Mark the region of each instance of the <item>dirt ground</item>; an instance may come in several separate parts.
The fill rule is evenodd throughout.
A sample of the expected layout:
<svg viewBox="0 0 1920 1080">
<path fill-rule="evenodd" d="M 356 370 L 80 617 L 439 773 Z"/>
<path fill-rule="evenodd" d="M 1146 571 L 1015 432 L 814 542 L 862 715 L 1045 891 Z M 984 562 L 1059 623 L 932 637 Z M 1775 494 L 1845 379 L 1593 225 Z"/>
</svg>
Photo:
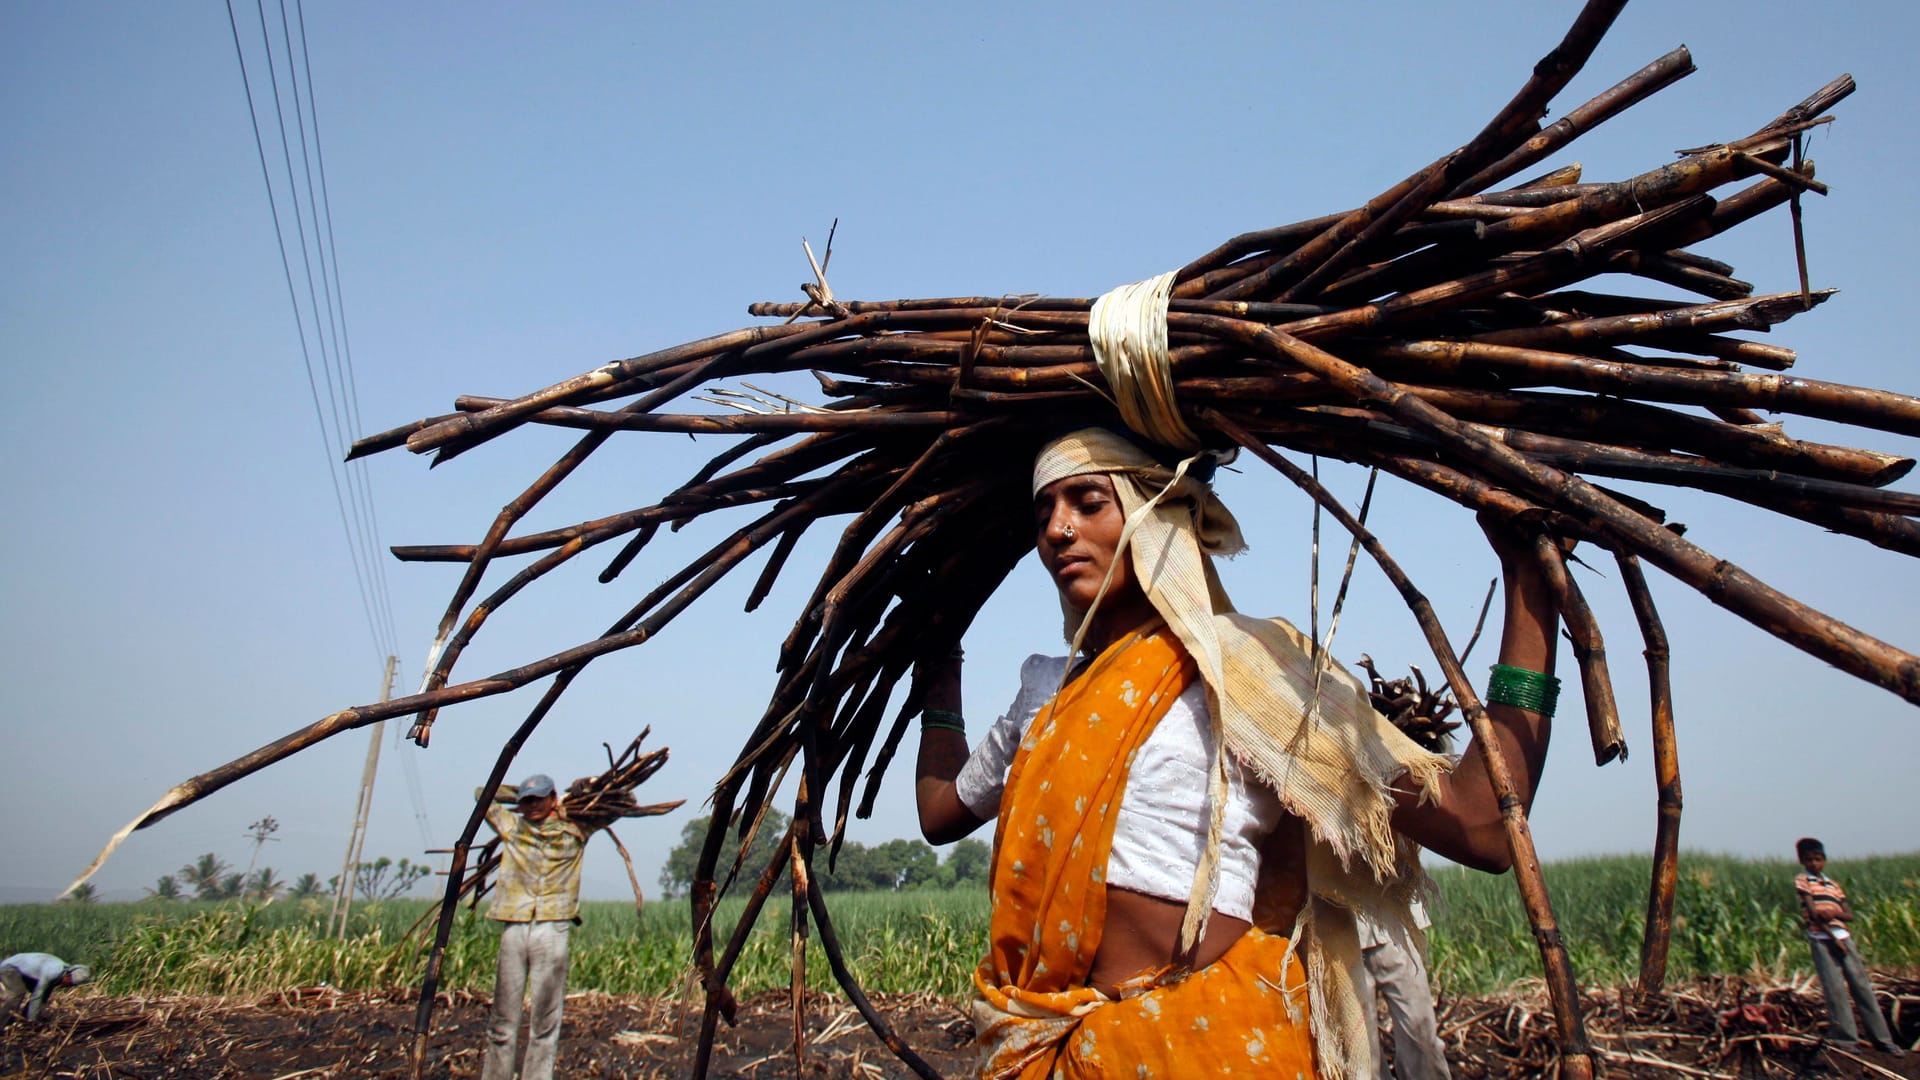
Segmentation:
<svg viewBox="0 0 1920 1080">
<path fill-rule="evenodd" d="M 405 1077 L 414 1003 L 406 991 L 349 994 L 322 988 L 246 1000 L 66 995 L 35 1026 L 17 1023 L 0 1034 L 0 1077 L 153 1080 L 316 1080 Z M 1920 1052 L 1897 1058 L 1871 1050 L 1851 1054 L 1823 1045 L 1818 1038 L 1824 1013 L 1814 986 L 1756 987 L 1739 980 L 1713 980 L 1679 988 L 1656 1004 L 1641 1004 L 1625 994 L 1598 992 L 1587 996 L 1587 1028 L 1609 1078 L 1813 1076 L 1920 1079 Z M 806 1063 L 796 1070 L 787 998 L 776 993 L 746 1002 L 733 1029 L 722 1026 L 709 1076 L 767 1079 L 825 1076 L 870 1080 L 912 1076 L 842 999 L 820 996 L 808 1001 Z M 674 1078 L 689 1076 L 698 1021 L 669 1001 L 585 993 L 568 997 L 559 1075 L 572 1078 Z M 1553 1076 L 1551 1021 L 1537 992 L 1444 1000 L 1438 1012 L 1456 1078 Z M 927 996 L 880 996 L 875 1002 L 895 1029 L 943 1076 L 965 1076 L 972 1028 L 956 1005 Z M 485 997 L 461 994 L 442 998 L 429 1044 L 428 1077 L 477 1077 L 487 1017 Z M 1920 980 L 1876 977 L 1901 1039 L 1909 1046 L 1920 1036 Z"/>
</svg>

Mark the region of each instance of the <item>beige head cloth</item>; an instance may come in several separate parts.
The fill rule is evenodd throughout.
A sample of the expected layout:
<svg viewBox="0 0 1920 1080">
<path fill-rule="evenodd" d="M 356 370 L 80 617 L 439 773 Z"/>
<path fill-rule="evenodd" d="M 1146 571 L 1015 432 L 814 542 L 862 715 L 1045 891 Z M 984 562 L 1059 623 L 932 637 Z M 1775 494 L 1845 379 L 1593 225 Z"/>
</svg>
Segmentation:
<svg viewBox="0 0 1920 1080">
<path fill-rule="evenodd" d="M 1089 313 L 1089 337 L 1097 367 L 1110 386 L 1114 405 L 1129 428 L 1156 443 L 1191 452 L 1200 448 L 1201 442 L 1181 416 L 1175 399 L 1168 350 L 1167 316 L 1176 272 L 1167 272 L 1152 278 L 1118 287 L 1096 299 Z"/>
<path fill-rule="evenodd" d="M 1206 688 L 1217 756 L 1210 767 L 1209 831 L 1182 926 L 1183 948 L 1199 940 L 1212 909 L 1227 789 L 1228 753 L 1278 794 L 1283 806 L 1309 829 L 1308 881 L 1314 900 L 1289 932 L 1305 949 L 1319 1059 L 1327 1077 L 1359 1077 L 1371 1071 L 1371 1027 L 1353 988 L 1359 957 L 1350 911 L 1364 910 L 1386 926 L 1406 926 L 1406 905 L 1419 883 L 1416 851 L 1399 843 L 1391 825 L 1391 783 L 1406 775 L 1415 789 L 1430 793 L 1447 761 L 1419 748 L 1374 711 L 1362 683 L 1334 664 L 1316 680 L 1307 637 L 1285 621 L 1254 619 L 1234 611 L 1209 556 L 1236 553 L 1246 546 L 1236 521 L 1208 485 L 1192 477 L 1193 456 L 1171 469 L 1124 437 L 1103 429 L 1082 429 L 1048 443 L 1035 460 L 1033 491 L 1066 477 L 1096 472 L 1110 476 L 1126 521 L 1121 541 L 1143 592 L 1194 660 Z"/>
<path fill-rule="evenodd" d="M 1238 523 L 1208 484 L 1191 475 L 1192 459 L 1169 468 L 1131 439 L 1105 428 L 1084 428 L 1053 439 L 1036 457 L 1032 482 L 1032 494 L 1066 477 L 1088 474 L 1108 474 L 1114 479 L 1117 489 L 1127 481 L 1121 505 L 1128 522 L 1121 543 L 1138 551 L 1138 527 L 1146 519 L 1134 513 L 1146 504 L 1170 502 L 1187 508 L 1184 514 L 1169 514 L 1193 530 L 1200 550 L 1208 555 L 1235 555 L 1246 548 Z M 1066 638 L 1078 648 L 1081 631 L 1090 613 L 1073 607 L 1061 596 Z"/>
</svg>

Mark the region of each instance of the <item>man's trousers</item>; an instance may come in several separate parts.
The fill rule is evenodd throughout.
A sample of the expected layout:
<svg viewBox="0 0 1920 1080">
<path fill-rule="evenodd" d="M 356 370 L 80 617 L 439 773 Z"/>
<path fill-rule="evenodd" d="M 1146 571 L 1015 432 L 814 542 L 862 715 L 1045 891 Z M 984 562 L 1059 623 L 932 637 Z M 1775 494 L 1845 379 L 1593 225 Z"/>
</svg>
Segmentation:
<svg viewBox="0 0 1920 1080">
<path fill-rule="evenodd" d="M 1374 1017 L 1374 988 L 1386 999 L 1393 1028 L 1394 1066 L 1391 1075 L 1377 1052 L 1381 1080 L 1397 1074 L 1398 1080 L 1446 1080 L 1450 1076 L 1443 1045 L 1437 1035 L 1435 1011 L 1425 966 L 1418 954 L 1390 940 L 1363 951 L 1362 997 L 1368 1018 Z"/>
<path fill-rule="evenodd" d="M 523 996 L 530 999 L 530 1037 L 520 1073 L 521 1080 L 551 1080 L 554 1072 L 568 972 L 571 921 L 505 923 L 501 938 L 495 990 L 482 1080 L 513 1080 L 514 1058 L 523 1012 Z"/>
<path fill-rule="evenodd" d="M 32 989 L 23 975 L 11 967 L 0 967 L 0 1029 L 4 1029 L 11 1024 L 29 998 Z"/>
<path fill-rule="evenodd" d="M 1859 1036 L 1854 1017 L 1855 1004 L 1866 1020 L 1873 1043 L 1883 1047 L 1893 1045 L 1893 1038 L 1875 997 L 1864 964 L 1849 937 L 1843 941 L 1811 939 L 1813 958 L 1823 989 L 1830 1016 L 1830 1028 L 1833 1041 L 1841 1043 L 1858 1043 Z"/>
</svg>

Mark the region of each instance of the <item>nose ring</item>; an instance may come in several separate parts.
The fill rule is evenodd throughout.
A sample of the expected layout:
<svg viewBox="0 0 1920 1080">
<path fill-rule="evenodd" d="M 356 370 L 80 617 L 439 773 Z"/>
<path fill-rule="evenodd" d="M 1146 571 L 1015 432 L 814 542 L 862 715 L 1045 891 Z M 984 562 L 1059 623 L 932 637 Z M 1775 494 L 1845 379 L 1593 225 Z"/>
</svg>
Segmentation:
<svg viewBox="0 0 1920 1080">
<path fill-rule="evenodd" d="M 1076 529 L 1069 523 L 1062 531 L 1063 538 L 1070 541 L 1074 540 L 1077 535 Z"/>
</svg>

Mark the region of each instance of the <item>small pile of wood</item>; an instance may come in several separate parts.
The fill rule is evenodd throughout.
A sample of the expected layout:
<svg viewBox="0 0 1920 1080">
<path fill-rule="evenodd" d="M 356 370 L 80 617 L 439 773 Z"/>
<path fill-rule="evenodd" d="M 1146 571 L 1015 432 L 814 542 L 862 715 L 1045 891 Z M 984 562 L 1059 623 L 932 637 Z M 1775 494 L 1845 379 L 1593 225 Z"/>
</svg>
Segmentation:
<svg viewBox="0 0 1920 1080">
<path fill-rule="evenodd" d="M 1369 695 L 1374 708 L 1404 733 L 1425 749 L 1439 754 L 1452 750 L 1452 733 L 1461 726 L 1460 722 L 1446 719 L 1457 707 L 1443 687 L 1437 690 L 1429 685 L 1418 667 L 1413 665 L 1408 676 L 1392 679 L 1383 678 L 1369 655 L 1363 653 L 1357 662 L 1370 678 Z"/>
<path fill-rule="evenodd" d="M 620 819 L 663 815 L 683 805 L 684 800 L 639 805 L 632 791 L 666 764 L 670 752 L 665 748 L 642 753 L 639 746 L 651 731 L 649 727 L 642 731 L 617 758 L 605 743 L 610 766 L 603 774 L 579 779 L 570 784 L 561 804 L 565 817 L 589 829 L 605 829 Z"/>
</svg>

